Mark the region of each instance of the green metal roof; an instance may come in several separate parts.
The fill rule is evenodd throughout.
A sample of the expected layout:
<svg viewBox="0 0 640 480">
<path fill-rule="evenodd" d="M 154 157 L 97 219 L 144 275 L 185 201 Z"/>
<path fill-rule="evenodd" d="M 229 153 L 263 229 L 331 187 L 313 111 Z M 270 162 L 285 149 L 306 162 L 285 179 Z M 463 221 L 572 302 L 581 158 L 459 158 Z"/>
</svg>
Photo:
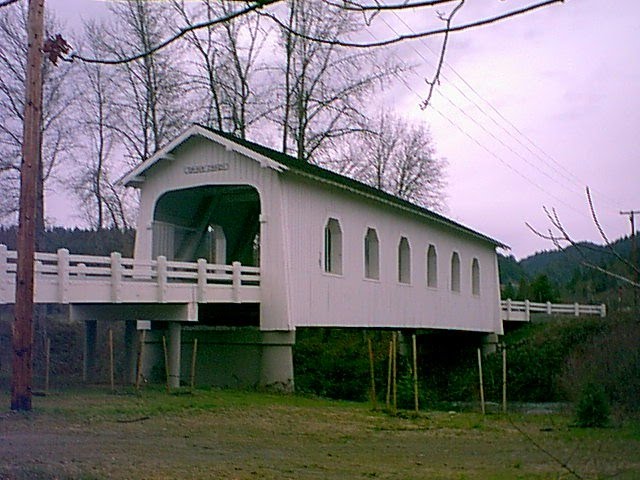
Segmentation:
<svg viewBox="0 0 640 480">
<path fill-rule="evenodd" d="M 268 158 L 288 168 L 291 172 L 301 174 L 348 189 L 385 203 L 430 219 L 436 222 L 453 228 L 459 231 L 502 248 L 509 248 L 505 244 L 465 226 L 431 210 L 417 205 L 376 188 L 308 162 L 303 161 L 291 156 L 256 143 L 245 140 L 228 133 L 207 127 L 203 125 L 199 126 Z"/>
</svg>

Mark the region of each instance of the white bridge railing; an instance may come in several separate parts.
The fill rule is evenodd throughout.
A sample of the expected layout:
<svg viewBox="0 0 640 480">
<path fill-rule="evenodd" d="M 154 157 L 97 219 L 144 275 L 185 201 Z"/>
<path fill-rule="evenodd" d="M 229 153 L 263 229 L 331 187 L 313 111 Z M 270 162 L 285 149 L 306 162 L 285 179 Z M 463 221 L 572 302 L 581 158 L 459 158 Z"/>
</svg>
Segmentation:
<svg viewBox="0 0 640 480">
<path fill-rule="evenodd" d="M 72 255 L 64 248 L 55 253 L 36 253 L 34 269 L 35 275 L 35 302 L 40 303 L 122 303 L 247 302 L 258 302 L 260 298 L 260 268 L 243 266 L 238 262 L 228 265 L 209 264 L 203 259 L 193 262 L 168 261 L 163 255 L 150 262 L 140 262 L 130 258 L 124 258 L 117 251 L 108 256 Z M 17 252 L 8 250 L 5 245 L 0 245 L 0 303 L 14 303 Z"/>
<path fill-rule="evenodd" d="M 518 301 L 509 299 L 501 301 L 502 321 L 530 321 L 530 313 L 543 313 L 549 315 L 572 315 L 576 316 L 591 315 L 606 316 L 606 307 L 604 304 L 594 305 L 584 305 L 576 303 L 570 304 L 555 304 L 550 302 L 542 303 L 532 302 L 528 300 Z"/>
</svg>

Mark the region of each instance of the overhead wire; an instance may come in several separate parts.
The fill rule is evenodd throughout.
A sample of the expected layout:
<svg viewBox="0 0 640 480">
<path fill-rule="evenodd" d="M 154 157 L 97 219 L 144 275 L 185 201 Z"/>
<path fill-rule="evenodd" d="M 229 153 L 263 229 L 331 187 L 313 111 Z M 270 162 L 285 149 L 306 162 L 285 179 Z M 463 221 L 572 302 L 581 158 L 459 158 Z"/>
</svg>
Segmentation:
<svg viewBox="0 0 640 480">
<path fill-rule="evenodd" d="M 586 213 L 581 211 L 561 198 L 546 189 L 541 185 L 512 165 L 498 154 L 481 142 L 431 103 L 430 107 L 459 131 L 490 155 L 510 170 L 548 196 L 558 202 L 564 205 L 578 214 L 587 218 L 591 218 Z M 477 121 L 465 112 L 452 101 L 438 90 L 438 94 L 447 100 L 472 121 L 513 153 L 526 161 L 524 158 L 500 140 Z M 408 84 L 406 80 L 400 77 L 402 84 L 422 101 L 426 98 Z M 369 30 L 369 35 L 376 39 L 375 35 Z M 430 64 L 429 60 L 421 55 L 424 60 Z M 530 165 L 535 166 L 530 162 L 526 162 Z M 393 55 L 398 56 L 394 51 Z M 414 75 L 419 75 L 415 71 Z"/>
<path fill-rule="evenodd" d="M 477 102 L 470 97 L 441 71 L 440 76 L 452 87 L 471 103 L 485 116 L 520 145 L 551 169 L 582 192 L 586 184 L 573 172 L 557 160 L 536 143 L 507 118 L 488 100 L 484 97 L 450 64 L 445 60 L 444 65 L 472 92 L 494 112 L 505 123 L 520 137 L 514 135 L 491 115 L 486 112 Z M 620 202 L 610 198 L 596 189 L 591 189 L 597 191 L 604 200 L 611 205 L 610 209 L 619 209 Z M 411 31 L 415 30 L 396 12 L 392 12 L 395 17 L 407 28 Z M 412 45 L 413 50 L 427 63 L 433 65 L 419 50 Z M 438 55 L 424 39 L 420 39 L 421 43 L 436 56 Z M 391 31 L 397 34 L 396 29 L 383 18 L 380 18 Z M 556 183 L 559 183 L 556 178 L 552 177 Z M 441 92 L 442 97 L 449 98 Z M 523 142 L 519 137 L 523 138 L 527 143 Z"/>
<path fill-rule="evenodd" d="M 430 107 L 439 115 L 465 136 L 487 153 L 498 161 L 515 174 L 554 200 L 564 205 L 578 214 L 587 218 L 591 218 L 584 212 L 579 210 L 561 198 L 546 189 L 537 182 L 522 172 L 494 151 L 488 147 L 453 120 L 447 115 L 431 103 Z M 405 87 L 417 96 L 420 100 L 424 100 L 424 96 L 419 93 L 408 84 L 403 78 L 401 81 Z"/>
</svg>

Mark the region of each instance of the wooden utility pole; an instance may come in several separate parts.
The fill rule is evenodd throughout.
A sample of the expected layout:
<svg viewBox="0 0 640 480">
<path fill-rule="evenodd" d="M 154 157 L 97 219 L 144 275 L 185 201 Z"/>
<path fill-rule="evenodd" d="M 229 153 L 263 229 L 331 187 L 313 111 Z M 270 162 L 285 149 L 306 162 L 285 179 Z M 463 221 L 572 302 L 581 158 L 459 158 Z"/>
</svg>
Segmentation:
<svg viewBox="0 0 640 480">
<path fill-rule="evenodd" d="M 28 8 L 28 46 L 25 93 L 25 102 L 21 171 L 19 224 L 17 242 L 17 261 L 15 315 L 12 333 L 12 349 L 11 410 L 31 410 L 32 390 L 32 373 L 34 265 L 36 208 L 41 145 L 42 79 L 44 15 L 44 0 L 30 0 Z"/>
<path fill-rule="evenodd" d="M 622 215 L 628 215 L 629 217 L 631 229 L 631 263 L 633 267 L 634 280 L 637 285 L 639 281 L 638 269 L 637 254 L 636 234 L 635 221 L 635 215 L 640 214 L 640 210 L 630 210 L 628 211 L 620 211 L 619 213 Z M 634 287 L 633 293 L 634 311 L 638 315 L 638 288 Z"/>
</svg>

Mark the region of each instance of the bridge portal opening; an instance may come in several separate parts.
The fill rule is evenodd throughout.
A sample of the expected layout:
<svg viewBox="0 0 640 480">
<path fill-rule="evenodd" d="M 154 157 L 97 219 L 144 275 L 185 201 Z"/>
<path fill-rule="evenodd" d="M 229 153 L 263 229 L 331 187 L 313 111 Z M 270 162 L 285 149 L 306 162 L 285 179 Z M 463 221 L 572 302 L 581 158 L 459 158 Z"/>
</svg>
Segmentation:
<svg viewBox="0 0 640 480">
<path fill-rule="evenodd" d="M 153 222 L 153 258 L 163 255 L 170 260 L 193 262 L 200 258 L 206 259 L 209 263 L 228 264 L 237 261 L 247 266 L 260 266 L 260 226 L 259 219 L 261 208 L 259 194 L 254 187 L 246 185 L 211 185 L 171 191 L 161 196 L 155 207 Z"/>
</svg>

